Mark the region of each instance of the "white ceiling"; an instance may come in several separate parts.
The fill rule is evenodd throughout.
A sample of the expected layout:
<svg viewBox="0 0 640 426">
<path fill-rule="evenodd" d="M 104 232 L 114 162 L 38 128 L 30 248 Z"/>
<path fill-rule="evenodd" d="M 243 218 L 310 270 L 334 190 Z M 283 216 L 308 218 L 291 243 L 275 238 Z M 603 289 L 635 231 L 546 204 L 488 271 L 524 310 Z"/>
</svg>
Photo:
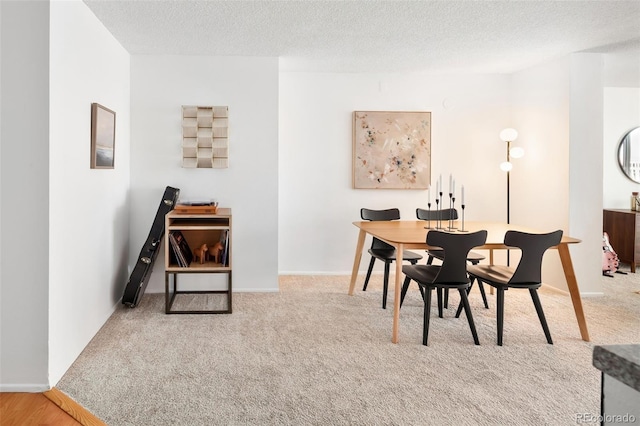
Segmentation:
<svg viewBox="0 0 640 426">
<path fill-rule="evenodd" d="M 281 70 L 343 72 L 468 72 L 507 73 L 578 51 L 608 52 L 619 49 L 636 52 L 640 62 L 640 1 L 515 1 L 386 1 L 370 0 L 348 1 L 316 1 L 308 0 L 286 1 L 264 0 L 249 1 L 125 0 L 83 0 L 86 4 L 131 54 L 153 54 L 281 57 Z"/>
</svg>

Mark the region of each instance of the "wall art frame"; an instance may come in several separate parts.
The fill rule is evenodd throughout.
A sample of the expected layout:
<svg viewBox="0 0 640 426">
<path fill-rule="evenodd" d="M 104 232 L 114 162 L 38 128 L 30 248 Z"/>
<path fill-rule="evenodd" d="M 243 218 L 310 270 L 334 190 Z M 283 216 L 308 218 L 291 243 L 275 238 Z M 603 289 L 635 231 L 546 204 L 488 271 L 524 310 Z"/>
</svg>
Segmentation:
<svg viewBox="0 0 640 426">
<path fill-rule="evenodd" d="M 427 189 L 431 182 L 431 112 L 411 111 L 353 111 L 353 174 L 352 183 L 354 189 Z"/>
<path fill-rule="evenodd" d="M 91 103 L 91 158 L 90 167 L 93 169 L 113 169 L 115 165 L 115 136 L 116 112 L 97 103 Z"/>
</svg>

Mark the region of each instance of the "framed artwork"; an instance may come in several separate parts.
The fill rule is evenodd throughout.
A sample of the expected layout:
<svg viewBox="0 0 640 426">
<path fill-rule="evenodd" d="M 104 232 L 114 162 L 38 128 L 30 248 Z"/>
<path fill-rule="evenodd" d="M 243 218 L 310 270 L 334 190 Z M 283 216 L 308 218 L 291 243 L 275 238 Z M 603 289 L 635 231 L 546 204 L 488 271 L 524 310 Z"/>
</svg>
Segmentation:
<svg viewBox="0 0 640 426">
<path fill-rule="evenodd" d="M 394 112 L 372 111 L 354 111 L 353 116 L 353 188 L 358 189 L 427 189 L 430 184 L 431 166 L 431 112 Z"/>
<path fill-rule="evenodd" d="M 91 103 L 91 169 L 110 169 L 114 168 L 115 130 L 116 113 L 113 111 L 97 103 Z"/>
</svg>

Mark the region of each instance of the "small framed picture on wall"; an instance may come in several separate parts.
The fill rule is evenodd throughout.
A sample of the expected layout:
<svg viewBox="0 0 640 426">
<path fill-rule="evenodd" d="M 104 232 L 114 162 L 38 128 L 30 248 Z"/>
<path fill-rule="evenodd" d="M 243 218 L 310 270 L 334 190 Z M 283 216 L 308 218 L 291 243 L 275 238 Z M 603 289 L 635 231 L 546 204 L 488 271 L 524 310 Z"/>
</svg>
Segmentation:
<svg viewBox="0 0 640 426">
<path fill-rule="evenodd" d="M 115 132 L 116 113 L 113 111 L 97 103 L 91 103 L 91 169 L 114 169 Z"/>
</svg>

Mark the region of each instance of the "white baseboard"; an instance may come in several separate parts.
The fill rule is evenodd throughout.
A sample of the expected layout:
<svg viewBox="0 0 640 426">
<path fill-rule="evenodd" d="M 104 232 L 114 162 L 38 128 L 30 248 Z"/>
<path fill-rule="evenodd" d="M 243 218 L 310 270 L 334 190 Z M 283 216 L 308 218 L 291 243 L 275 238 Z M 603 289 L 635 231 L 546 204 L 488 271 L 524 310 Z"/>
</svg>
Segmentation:
<svg viewBox="0 0 640 426">
<path fill-rule="evenodd" d="M 38 393 L 47 391 L 51 389 L 50 385 L 44 384 L 0 384 L 0 392 L 19 392 Z"/>
<path fill-rule="evenodd" d="M 241 289 L 233 288 L 232 293 L 243 293 L 247 292 L 262 293 L 268 293 L 279 292 L 279 288 L 270 288 L 266 289 L 262 288 L 243 288 Z M 165 292 L 163 291 L 147 291 L 144 293 L 149 294 L 163 294 L 164 296 Z"/>
</svg>

